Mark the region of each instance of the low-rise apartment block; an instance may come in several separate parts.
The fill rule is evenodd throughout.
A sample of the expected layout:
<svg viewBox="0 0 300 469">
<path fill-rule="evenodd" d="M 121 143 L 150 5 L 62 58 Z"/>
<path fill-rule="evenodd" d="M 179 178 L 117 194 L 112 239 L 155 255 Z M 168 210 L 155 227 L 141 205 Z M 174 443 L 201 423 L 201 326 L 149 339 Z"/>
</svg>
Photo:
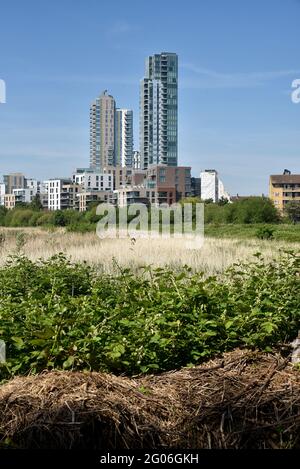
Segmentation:
<svg viewBox="0 0 300 469">
<path fill-rule="evenodd" d="M 77 195 L 81 191 L 81 186 L 78 184 L 74 184 L 71 179 L 51 179 L 45 182 L 47 187 L 48 199 L 48 208 L 50 211 L 70 209 L 75 208 Z"/>
<path fill-rule="evenodd" d="M 269 196 L 270 198 L 281 213 L 283 213 L 286 206 L 289 202 L 294 201 L 300 201 L 300 174 L 292 174 L 289 170 L 285 170 L 282 175 L 271 175 L 269 185 Z"/>
<path fill-rule="evenodd" d="M 199 196 L 203 199 L 211 199 L 216 203 L 221 196 L 230 199 L 215 170 L 207 170 L 201 173 L 201 178 L 191 178 L 191 167 L 185 166 L 169 166 L 165 164 L 153 164 L 144 169 L 122 166 L 103 166 L 100 171 L 93 168 L 78 168 L 73 174 L 71 178 L 55 178 L 40 182 L 34 179 L 27 179 L 21 172 L 4 176 L 4 181 L 0 186 L 0 203 L 10 209 L 19 203 L 30 203 L 38 194 L 43 208 L 50 211 L 72 209 L 82 212 L 86 211 L 92 203 L 113 203 L 122 207 L 135 203 L 159 206 L 163 204 L 171 205 L 191 196 Z M 294 197 L 298 192 L 294 191 Z"/>
<path fill-rule="evenodd" d="M 3 198 L 4 202 L 4 205 L 6 209 L 10 210 L 14 208 L 16 203 L 15 195 L 11 194 L 5 194 Z"/>
<path fill-rule="evenodd" d="M 79 192 L 77 196 L 76 206 L 75 208 L 81 212 L 84 212 L 88 210 L 89 206 L 93 203 L 112 203 L 113 191 L 109 191 L 105 190 L 107 191 L 98 191 L 86 192 L 88 191 Z"/>
<path fill-rule="evenodd" d="M 191 167 L 175 167 L 164 165 L 150 165 L 147 170 L 132 170 L 131 184 L 120 188 L 115 191 L 118 205 L 122 207 L 136 202 L 151 204 L 158 206 L 162 204 L 172 205 L 182 199 L 191 195 Z"/>
<path fill-rule="evenodd" d="M 73 183 L 80 185 L 82 188 L 82 190 L 90 192 L 93 191 L 112 191 L 114 188 L 114 174 L 101 173 L 88 169 L 77 169 L 77 172 L 73 174 Z"/>
</svg>

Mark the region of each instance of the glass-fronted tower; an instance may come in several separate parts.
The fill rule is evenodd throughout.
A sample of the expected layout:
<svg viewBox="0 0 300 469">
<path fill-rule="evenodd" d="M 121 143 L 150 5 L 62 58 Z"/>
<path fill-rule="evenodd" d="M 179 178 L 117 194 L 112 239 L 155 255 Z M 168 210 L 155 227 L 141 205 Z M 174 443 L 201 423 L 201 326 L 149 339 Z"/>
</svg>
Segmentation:
<svg viewBox="0 0 300 469">
<path fill-rule="evenodd" d="M 140 89 L 140 139 L 141 165 L 143 169 L 147 169 L 150 164 L 165 164 L 169 166 L 177 166 L 178 162 L 178 56 L 174 53 L 163 52 L 163 53 L 150 56 L 146 59 L 145 78 L 141 80 Z"/>
</svg>

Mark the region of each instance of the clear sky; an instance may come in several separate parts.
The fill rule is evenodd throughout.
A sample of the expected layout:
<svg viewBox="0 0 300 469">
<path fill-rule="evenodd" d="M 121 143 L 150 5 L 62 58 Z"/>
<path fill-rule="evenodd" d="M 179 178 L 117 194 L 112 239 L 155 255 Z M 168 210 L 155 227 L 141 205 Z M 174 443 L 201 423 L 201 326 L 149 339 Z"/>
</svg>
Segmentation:
<svg viewBox="0 0 300 469">
<path fill-rule="evenodd" d="M 96 0 L 0 0 L 0 78 L 7 82 L 7 103 L 0 106 L 0 174 L 19 170 L 29 177 L 45 178 L 70 175 L 77 166 L 89 166 L 89 106 L 91 101 L 106 88 L 115 97 L 118 107 L 133 108 L 135 116 L 135 148 L 138 148 L 138 122 L 139 80 L 143 77 L 145 56 L 164 51 L 176 52 L 179 56 L 179 164 L 192 166 L 193 175 L 198 176 L 201 169 L 217 168 L 230 194 L 259 194 L 267 192 L 269 174 L 282 172 L 285 167 L 300 174 L 300 105 L 293 104 L 290 97 L 292 80 L 300 78 L 300 0 L 294 0 L 121 0 L 106 1 Z"/>
</svg>

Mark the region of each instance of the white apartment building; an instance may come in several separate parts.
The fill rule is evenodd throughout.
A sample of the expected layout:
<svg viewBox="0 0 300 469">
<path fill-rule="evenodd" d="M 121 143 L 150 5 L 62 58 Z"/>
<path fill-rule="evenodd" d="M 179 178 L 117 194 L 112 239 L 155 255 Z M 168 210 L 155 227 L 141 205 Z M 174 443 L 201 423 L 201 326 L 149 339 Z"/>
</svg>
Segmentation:
<svg viewBox="0 0 300 469">
<path fill-rule="evenodd" d="M 5 185 L 4 183 L 0 183 L 0 206 L 3 205 L 4 205 L 4 201 L 5 189 Z"/>
<path fill-rule="evenodd" d="M 61 193 L 63 181 L 60 179 L 55 179 L 44 182 L 48 188 L 48 209 L 52 211 L 61 209 Z"/>
<path fill-rule="evenodd" d="M 222 199 L 224 199 L 230 201 L 231 199 L 230 195 L 226 190 L 224 185 L 222 181 L 219 178 L 219 200 Z"/>
<path fill-rule="evenodd" d="M 30 189 L 33 197 L 38 193 L 39 193 L 40 189 L 40 183 L 35 179 L 29 178 L 31 179 L 26 178 L 26 183 L 25 181 L 26 187 L 26 188 Z"/>
<path fill-rule="evenodd" d="M 13 189 L 13 194 L 15 198 L 16 203 L 20 202 L 25 203 L 31 203 L 35 196 L 38 194 L 39 190 L 39 184 L 37 180 L 35 179 L 27 179 L 26 177 L 25 182 L 25 188 L 21 188 Z"/>
<path fill-rule="evenodd" d="M 82 189 L 80 185 L 73 183 L 71 179 L 51 179 L 43 183 L 47 187 L 48 199 L 48 210 L 54 211 L 57 210 L 71 209 L 75 208 L 76 204 L 77 196 Z"/>
<path fill-rule="evenodd" d="M 216 170 L 206 170 L 200 173 L 201 185 L 201 198 L 203 201 L 207 200 L 211 200 L 215 203 L 218 202 L 219 198 L 219 179 L 218 174 Z"/>
<path fill-rule="evenodd" d="M 132 167 L 133 157 L 133 111 L 126 109 L 116 109 L 115 130 L 115 164 L 124 167 Z"/>
<path fill-rule="evenodd" d="M 33 191 L 29 188 L 25 188 L 23 189 L 13 189 L 13 195 L 15 196 L 15 200 L 17 204 L 19 202 L 26 203 L 31 203 L 31 202 L 33 198 L 36 193 L 33 196 Z"/>
<path fill-rule="evenodd" d="M 45 185 L 47 186 L 48 190 L 47 189 L 48 195 L 48 209 L 52 211 L 59 210 L 63 209 L 62 208 L 62 197 L 63 185 L 66 184 L 70 184 L 70 180 L 64 179 L 52 179 L 44 182 Z"/>
<path fill-rule="evenodd" d="M 73 175 L 73 183 L 81 185 L 83 190 L 88 192 L 95 191 L 112 191 L 114 187 L 114 179 L 113 174 L 107 174 L 89 171 L 84 172 L 78 172 Z"/>
</svg>

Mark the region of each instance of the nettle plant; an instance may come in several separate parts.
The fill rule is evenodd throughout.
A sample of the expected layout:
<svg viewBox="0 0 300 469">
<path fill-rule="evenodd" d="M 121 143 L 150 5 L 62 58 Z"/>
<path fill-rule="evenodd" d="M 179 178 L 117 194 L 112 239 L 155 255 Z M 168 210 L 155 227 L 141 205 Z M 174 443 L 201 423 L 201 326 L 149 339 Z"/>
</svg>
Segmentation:
<svg viewBox="0 0 300 469">
<path fill-rule="evenodd" d="M 168 269 L 145 267 L 138 273 L 116 267 L 115 275 L 101 274 L 85 263 L 73 264 L 62 254 L 34 263 L 21 254 L 11 258 L 0 270 L 0 337 L 6 344 L 6 362 L 0 366 L 0 379 L 4 380 L 14 375 L 40 372 L 46 369 L 111 371 L 117 373 L 135 374 L 168 370 L 197 364 L 208 358 L 237 347 L 250 347 L 269 350 L 295 338 L 300 327 L 300 256 L 292 252 L 286 252 L 267 264 L 261 255 L 257 254 L 253 262 L 246 264 L 239 263 L 231 267 L 222 278 L 209 277 L 185 267 L 179 273 Z"/>
</svg>

